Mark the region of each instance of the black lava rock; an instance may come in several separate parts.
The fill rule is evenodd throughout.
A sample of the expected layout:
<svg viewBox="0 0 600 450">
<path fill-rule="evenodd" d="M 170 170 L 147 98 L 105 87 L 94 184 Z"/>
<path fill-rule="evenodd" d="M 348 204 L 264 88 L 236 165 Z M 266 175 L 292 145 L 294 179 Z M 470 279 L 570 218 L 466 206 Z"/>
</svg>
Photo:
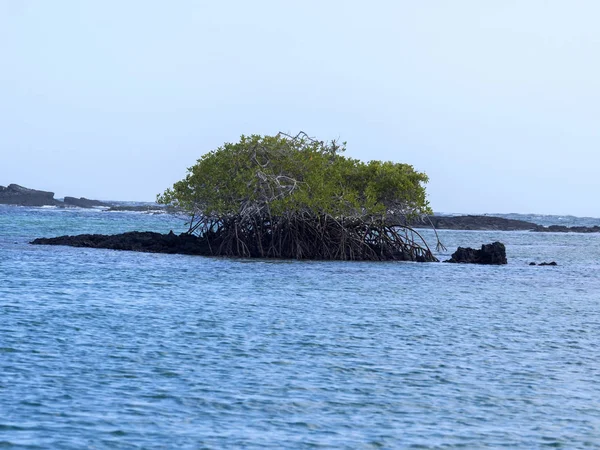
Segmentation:
<svg viewBox="0 0 600 450">
<path fill-rule="evenodd" d="M 77 247 L 98 248 L 155 253 L 201 255 L 211 255 L 210 248 L 206 240 L 184 233 L 177 235 L 171 231 L 168 235 L 152 232 L 130 232 L 114 235 L 85 234 L 74 236 L 63 236 L 52 238 L 38 238 L 30 243 L 36 245 L 61 245 Z"/>
<path fill-rule="evenodd" d="M 450 259 L 444 262 L 457 263 L 482 264 L 491 265 L 500 265 L 507 264 L 506 251 L 504 244 L 495 241 L 494 243 L 482 245 L 480 250 L 469 248 L 458 247 L 457 251 L 453 253 Z"/>
</svg>

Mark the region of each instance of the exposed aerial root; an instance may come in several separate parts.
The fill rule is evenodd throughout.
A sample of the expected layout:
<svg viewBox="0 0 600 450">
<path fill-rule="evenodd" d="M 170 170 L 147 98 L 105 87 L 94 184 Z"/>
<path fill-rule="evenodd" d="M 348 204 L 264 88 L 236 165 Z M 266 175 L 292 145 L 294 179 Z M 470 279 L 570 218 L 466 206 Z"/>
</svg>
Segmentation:
<svg viewBox="0 0 600 450">
<path fill-rule="evenodd" d="M 191 231 L 209 244 L 212 254 L 216 256 L 332 260 L 359 260 L 374 261 L 391 260 L 424 262 L 437 260 L 419 233 L 409 227 L 397 225 L 390 225 L 357 219 L 338 219 L 325 215 L 316 216 L 305 213 L 297 215 L 289 215 L 282 217 L 268 217 L 249 214 L 222 218 L 204 218 L 199 220 L 190 227 Z"/>
</svg>

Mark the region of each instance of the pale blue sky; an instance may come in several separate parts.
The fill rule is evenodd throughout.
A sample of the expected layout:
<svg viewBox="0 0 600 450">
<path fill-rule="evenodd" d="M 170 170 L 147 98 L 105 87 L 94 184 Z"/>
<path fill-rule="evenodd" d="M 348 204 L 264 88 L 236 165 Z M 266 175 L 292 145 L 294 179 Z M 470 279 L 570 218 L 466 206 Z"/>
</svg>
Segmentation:
<svg viewBox="0 0 600 450">
<path fill-rule="evenodd" d="M 429 199 L 436 212 L 529 212 L 600 216 L 600 178 L 597 173 L 600 162 L 600 2 L 592 0 L 323 1 L 90 1 L 0 0 L 0 185 L 11 183 L 55 191 L 57 196 L 72 195 L 114 200 L 149 200 L 181 177 L 200 155 L 243 134 L 305 131 L 321 139 L 338 138 L 348 141 L 348 155 L 363 159 L 383 159 L 409 163 L 430 175 Z"/>
</svg>

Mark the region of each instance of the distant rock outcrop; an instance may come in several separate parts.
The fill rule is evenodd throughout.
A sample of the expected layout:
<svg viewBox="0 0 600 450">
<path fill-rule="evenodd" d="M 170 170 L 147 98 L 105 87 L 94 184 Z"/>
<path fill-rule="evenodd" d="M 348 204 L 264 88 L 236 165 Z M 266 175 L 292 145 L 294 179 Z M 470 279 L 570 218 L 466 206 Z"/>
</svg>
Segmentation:
<svg viewBox="0 0 600 450">
<path fill-rule="evenodd" d="M 4 204 L 26 206 L 53 206 L 63 204 L 54 198 L 54 193 L 50 192 L 26 188 L 16 184 L 11 184 L 6 187 L 0 186 L 0 204 Z"/>
<path fill-rule="evenodd" d="M 539 226 L 534 223 L 525 221 L 491 216 L 470 215 L 462 216 L 435 216 L 429 216 L 423 221 L 412 225 L 416 227 L 428 227 L 432 225 L 437 229 L 464 230 L 486 230 L 509 231 L 532 230 Z"/>
<path fill-rule="evenodd" d="M 540 232 L 558 232 L 565 233 L 569 232 L 578 233 L 596 233 L 600 232 L 600 226 L 596 225 L 590 227 L 582 226 L 577 226 L 569 227 L 562 225 L 556 225 L 544 226 L 538 225 L 531 231 Z"/>
<path fill-rule="evenodd" d="M 451 255 L 451 259 L 444 261 L 451 263 L 464 263 L 477 264 L 500 265 L 507 264 L 506 251 L 504 244 L 495 241 L 493 244 L 483 244 L 480 250 L 469 248 L 458 247 L 457 251 Z"/>
<path fill-rule="evenodd" d="M 555 225 L 545 226 L 522 220 L 510 219 L 492 216 L 471 215 L 461 216 L 438 216 L 433 215 L 410 225 L 416 228 L 426 228 L 432 225 L 439 230 L 447 229 L 452 230 L 478 230 L 501 231 L 524 231 L 545 232 L 600 233 L 600 226 L 596 225 L 592 226 L 576 226 L 570 227 L 562 225 Z"/>
<path fill-rule="evenodd" d="M 67 196 L 63 200 L 66 205 L 69 205 L 83 208 L 104 207 L 109 207 L 110 205 L 97 200 L 93 200 L 87 199 L 83 197 L 79 198 L 71 197 Z"/>
<path fill-rule="evenodd" d="M 91 200 L 84 198 L 65 197 L 63 202 L 54 198 L 54 193 L 52 192 L 37 190 L 28 188 L 15 184 L 11 184 L 6 187 L 0 186 L 0 204 L 6 204 L 10 205 L 38 207 L 43 206 L 76 207 L 84 208 L 101 207 L 109 207 L 111 205 L 95 200 Z"/>
</svg>

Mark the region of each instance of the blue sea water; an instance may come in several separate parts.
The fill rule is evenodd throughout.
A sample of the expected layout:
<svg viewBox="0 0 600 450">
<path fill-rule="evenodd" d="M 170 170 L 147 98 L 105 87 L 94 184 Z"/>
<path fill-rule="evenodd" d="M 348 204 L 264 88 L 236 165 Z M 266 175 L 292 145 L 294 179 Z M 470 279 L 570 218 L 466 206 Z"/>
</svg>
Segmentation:
<svg viewBox="0 0 600 450">
<path fill-rule="evenodd" d="M 36 209 L 0 206 L 0 448 L 102 449 L 207 448 L 340 448 L 357 449 L 380 448 L 600 448 L 600 235 L 515 232 L 439 231 L 448 251 L 438 256 L 445 259 L 458 246 L 476 246 L 499 239 L 507 245 L 509 265 L 500 267 L 430 263 L 387 263 L 241 260 L 29 245 L 34 237 L 84 233 L 112 233 L 136 230 L 183 232 L 184 222 L 172 216 L 80 210 Z M 558 267 L 528 266 L 529 261 L 557 261 Z"/>
</svg>

